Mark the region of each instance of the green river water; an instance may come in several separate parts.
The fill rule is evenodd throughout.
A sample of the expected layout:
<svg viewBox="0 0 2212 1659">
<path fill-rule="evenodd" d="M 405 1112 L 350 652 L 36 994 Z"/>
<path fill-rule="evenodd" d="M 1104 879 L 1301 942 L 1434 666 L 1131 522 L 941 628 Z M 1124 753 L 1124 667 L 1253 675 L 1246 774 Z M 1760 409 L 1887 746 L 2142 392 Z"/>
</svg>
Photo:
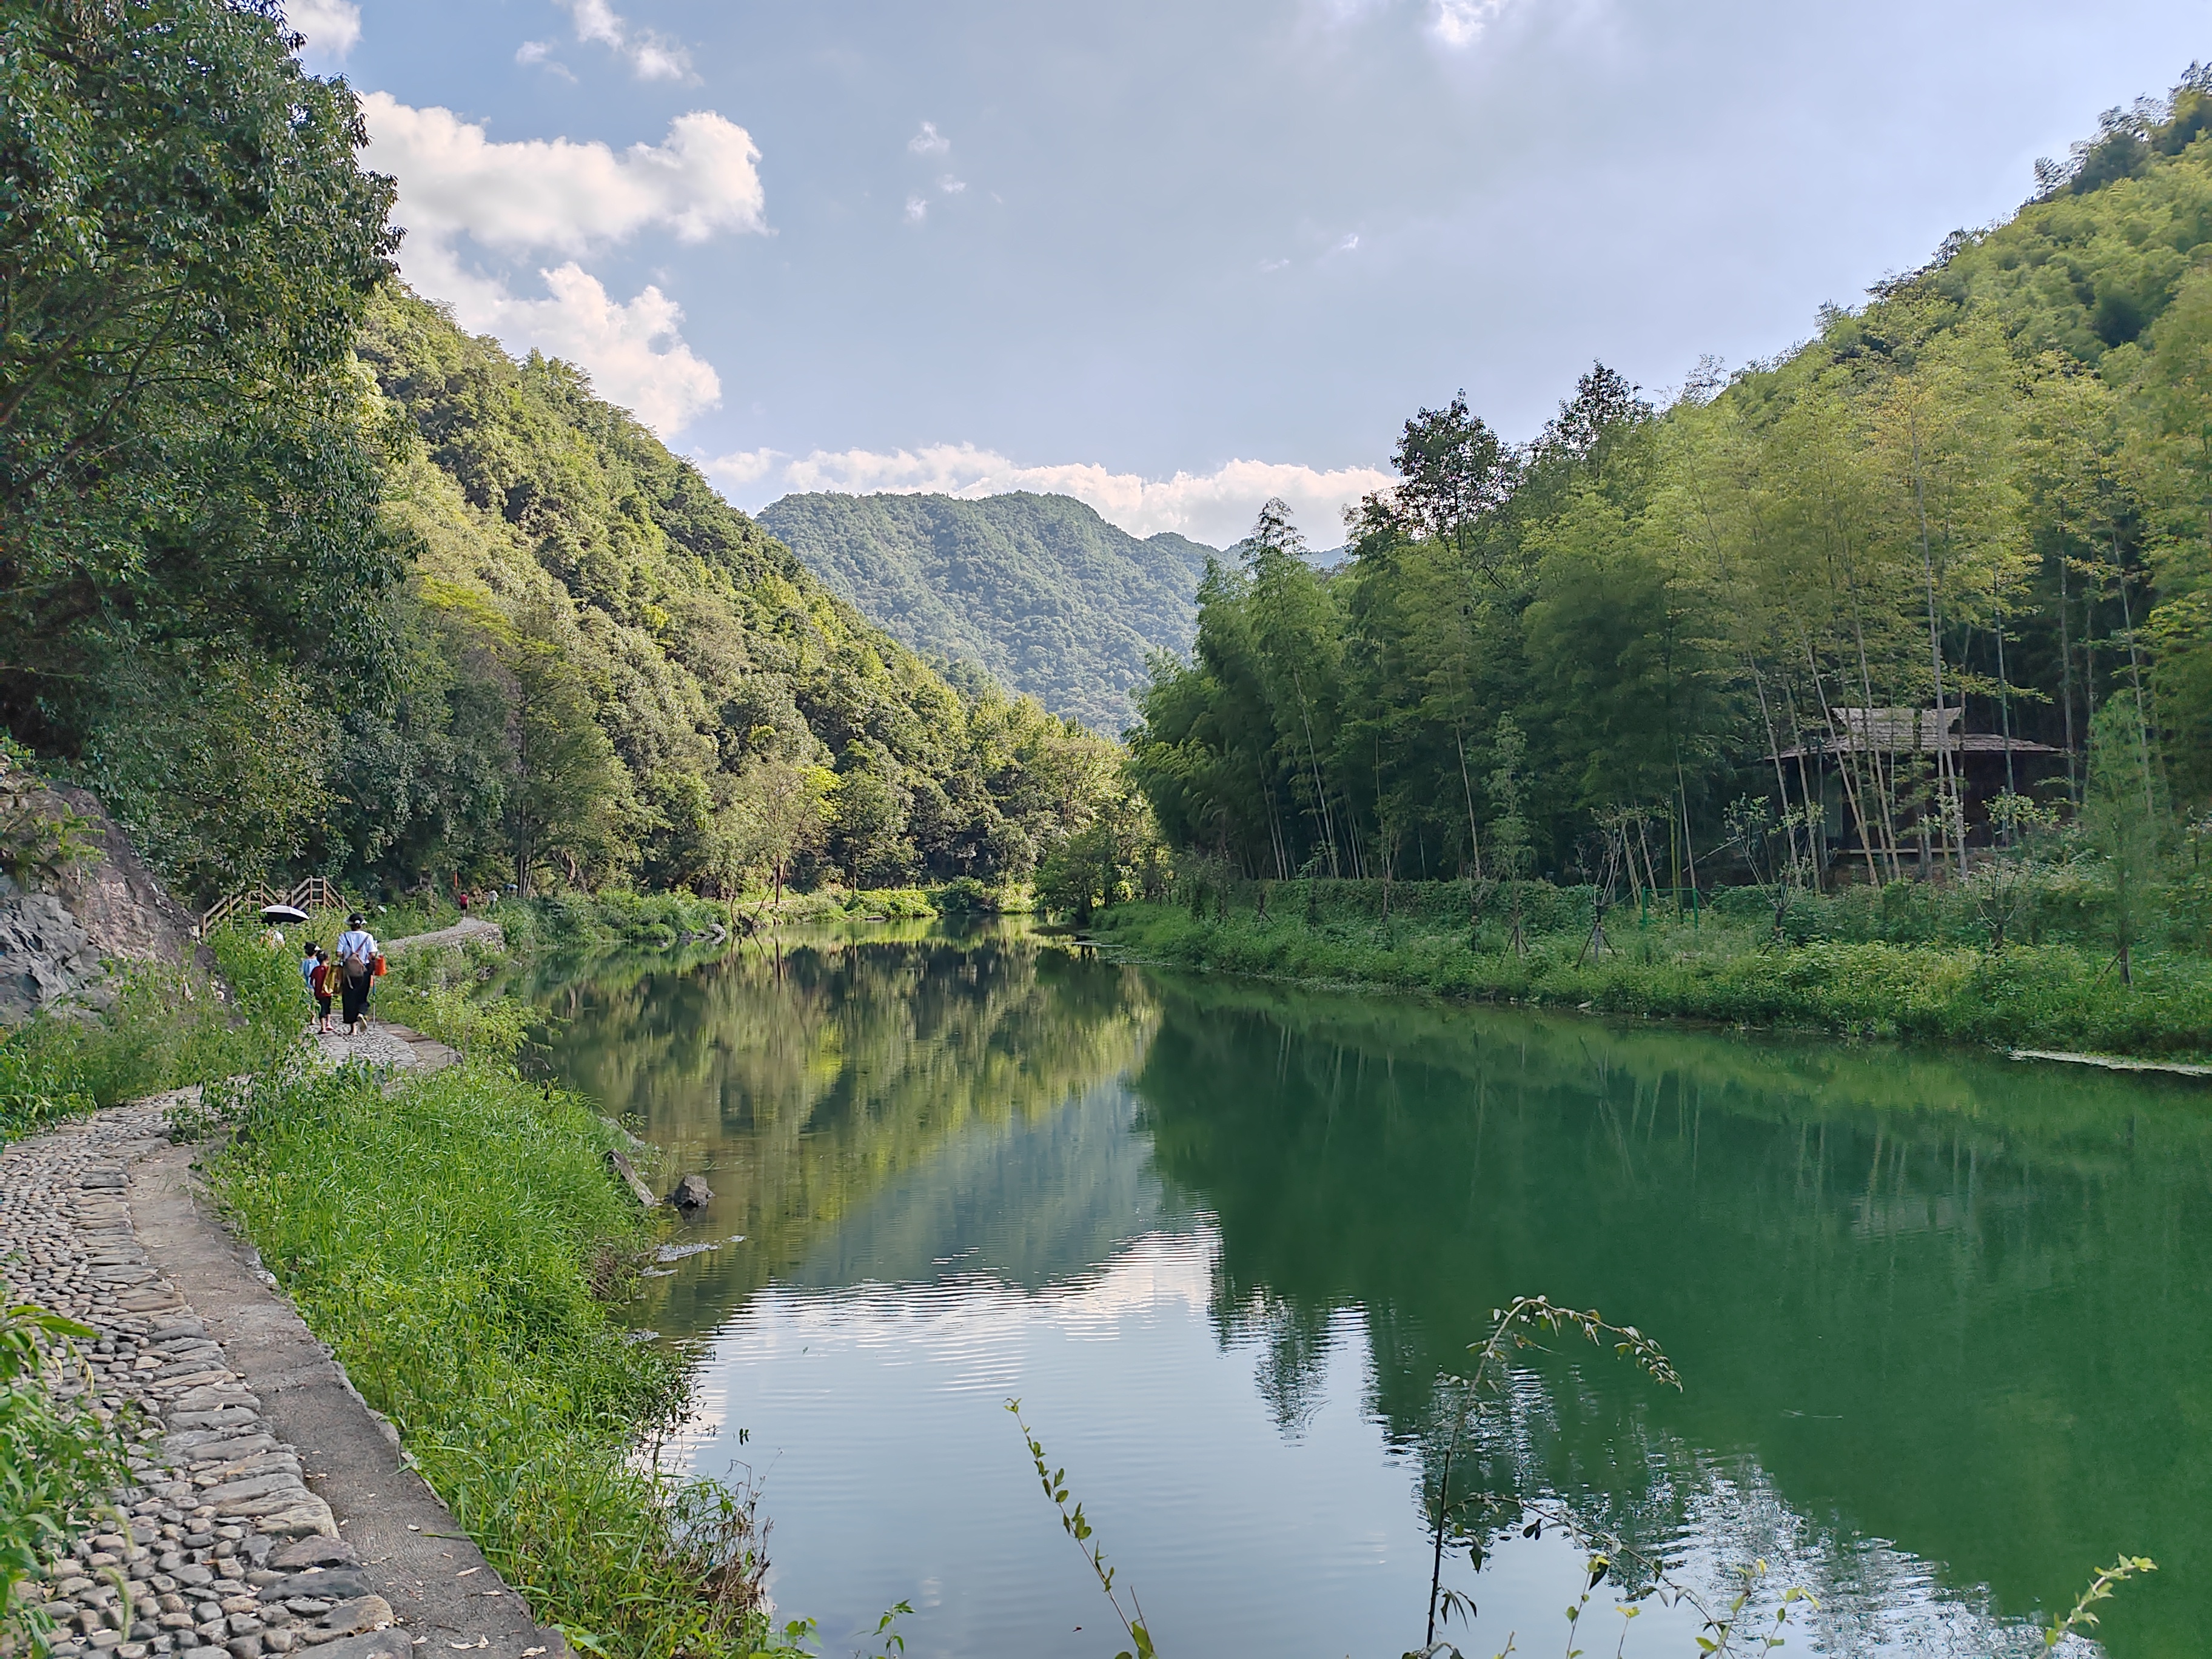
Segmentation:
<svg viewBox="0 0 2212 1659">
<path fill-rule="evenodd" d="M 2116 1656 L 2185 1655 L 2212 1648 L 2212 1085 L 1937 1052 L 1750 1037 L 1185 977 L 1100 959 L 1017 930 L 962 938 L 915 926 L 696 964 L 605 963 L 544 984 L 555 1073 L 627 1115 L 666 1156 L 662 1180 L 703 1171 L 717 1194 L 626 1316 L 694 1358 L 701 1413 L 668 1455 L 684 1468 L 760 1481 L 780 1610 L 818 1617 L 827 1654 L 849 1653 L 894 1601 L 913 1656 L 1111 1656 L 1127 1641 L 1037 1486 L 1004 1401 L 1018 1395 L 1170 1659 L 1224 1655 L 1393 1656 L 1420 1644 L 1430 1567 L 1422 1504 L 1438 1468 L 1440 1383 L 1510 1295 L 1540 1291 L 1650 1331 L 1680 1369 L 1679 1395 L 1587 1345 L 1533 1357 L 1476 1441 L 1478 1477 L 1610 1528 L 1701 1588 L 1754 1559 L 1820 1598 L 1788 1652 L 2014 1655 L 2041 1650 L 2034 1625 L 2121 1551 L 2155 1557 L 2161 1571 L 2118 1592 L 2099 1638 Z M 1449 1633 L 1467 1654 L 1562 1652 L 1582 1557 L 1566 1538 L 1500 1525 L 1479 1577 L 1462 1552 L 1444 1570 L 1480 1610 Z M 1627 1653 L 1694 1655 L 1697 1618 L 1654 1603 L 1635 1620 Z M 1622 1622 L 1601 1589 L 1578 1645 L 1612 1655 Z"/>
</svg>

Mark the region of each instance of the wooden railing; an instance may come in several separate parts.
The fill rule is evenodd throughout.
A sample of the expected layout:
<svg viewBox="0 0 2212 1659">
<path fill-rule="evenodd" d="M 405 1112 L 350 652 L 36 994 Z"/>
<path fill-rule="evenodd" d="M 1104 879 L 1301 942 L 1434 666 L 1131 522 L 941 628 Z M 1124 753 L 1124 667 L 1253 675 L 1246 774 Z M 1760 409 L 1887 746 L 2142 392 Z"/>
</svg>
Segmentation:
<svg viewBox="0 0 2212 1659">
<path fill-rule="evenodd" d="M 288 901 L 295 907 L 310 910 L 319 908 L 338 909 L 345 908 L 344 899 L 334 883 L 325 877 L 312 876 L 303 879 L 294 887 Z"/>
<path fill-rule="evenodd" d="M 343 897 L 333 882 L 323 876 L 311 876 L 297 883 L 288 892 L 276 890 L 263 884 L 255 884 L 221 897 L 202 915 L 198 935 L 204 939 L 217 928 L 234 921 L 242 911 L 256 911 L 270 904 L 286 903 L 304 909 L 334 909 L 344 908 Z"/>
</svg>

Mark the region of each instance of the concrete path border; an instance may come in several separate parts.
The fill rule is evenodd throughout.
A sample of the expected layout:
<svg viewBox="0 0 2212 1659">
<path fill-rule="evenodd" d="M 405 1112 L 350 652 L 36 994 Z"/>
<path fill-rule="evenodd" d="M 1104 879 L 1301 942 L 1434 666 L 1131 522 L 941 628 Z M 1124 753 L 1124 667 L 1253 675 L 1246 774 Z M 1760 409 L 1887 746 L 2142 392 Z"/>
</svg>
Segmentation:
<svg viewBox="0 0 2212 1659">
<path fill-rule="evenodd" d="M 125 1506 L 130 1528 L 79 1539 L 39 1584 L 70 1659 L 243 1659 L 314 1651 L 325 1659 L 433 1659 L 465 1650 L 493 1659 L 574 1659 L 561 1632 L 541 1626 L 406 1460 L 393 1427 L 368 1407 L 244 1241 L 230 1231 L 194 1167 L 193 1147 L 167 1141 L 164 1112 L 198 1095 L 188 1089 L 115 1108 L 0 1148 L 0 1289 L 93 1325 L 99 1341 L 75 1362 L 95 1408 L 107 1413 L 134 1404 L 145 1414 Z M 434 1071 L 460 1058 L 453 1049 L 401 1026 L 379 1021 L 358 1039 L 319 1039 L 322 1054 Z"/>
<path fill-rule="evenodd" d="M 216 1205 L 193 1170 L 189 1145 L 155 1149 L 130 1165 L 131 1217 L 150 1260 L 178 1286 L 256 1398 L 268 1428 L 300 1453 L 309 1488 L 326 1502 L 374 1590 L 384 1597 L 416 1644 L 439 1655 L 455 1650 L 484 1650 L 488 1659 L 532 1659 L 568 1651 L 559 1632 L 538 1627 L 522 1597 L 505 1583 L 432 1490 L 402 1461 L 397 1432 L 361 1398 L 337 1360 L 265 1278 L 257 1255 L 216 1218 Z"/>
</svg>

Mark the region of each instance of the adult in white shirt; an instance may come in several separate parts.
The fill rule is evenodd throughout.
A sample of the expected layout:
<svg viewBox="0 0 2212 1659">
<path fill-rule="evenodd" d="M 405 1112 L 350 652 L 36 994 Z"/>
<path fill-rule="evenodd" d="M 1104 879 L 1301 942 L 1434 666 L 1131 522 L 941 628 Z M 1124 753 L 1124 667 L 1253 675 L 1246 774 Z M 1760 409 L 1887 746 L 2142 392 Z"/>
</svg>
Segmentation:
<svg viewBox="0 0 2212 1659">
<path fill-rule="evenodd" d="M 337 940 L 337 958 L 342 1002 L 342 1016 L 351 1036 L 366 1021 L 368 1000 L 374 982 L 374 964 L 380 948 L 373 935 L 366 931 L 362 916 L 356 912 L 348 918 L 348 928 Z"/>
</svg>

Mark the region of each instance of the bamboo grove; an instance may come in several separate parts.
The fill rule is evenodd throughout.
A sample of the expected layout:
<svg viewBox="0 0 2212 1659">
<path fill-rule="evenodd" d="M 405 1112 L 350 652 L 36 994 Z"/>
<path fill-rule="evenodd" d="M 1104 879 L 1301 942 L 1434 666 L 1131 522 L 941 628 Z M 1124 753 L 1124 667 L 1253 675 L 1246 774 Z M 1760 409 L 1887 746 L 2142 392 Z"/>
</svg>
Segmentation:
<svg viewBox="0 0 2212 1659">
<path fill-rule="evenodd" d="M 1662 405 L 1599 365 L 1532 443 L 1507 445 L 1460 398 L 1407 422 L 1395 458 L 1399 481 L 1348 514 L 1349 560 L 1320 571 L 1279 502 L 1205 580 L 1193 653 L 1158 663 L 1131 740 L 1133 769 L 1168 839 L 1256 878 L 1579 874 L 1628 824 L 1653 885 L 1723 880 L 1759 849 L 1829 877 L 1883 881 L 1956 869 L 2029 823 L 2076 823 L 2097 799 L 2170 850 L 2212 796 L 2212 76 L 2195 69 L 2169 98 L 2112 112 L 2065 163 L 2039 165 L 2037 195 L 2007 224 L 1950 236 L 1929 265 L 1881 284 L 1859 309 L 1824 308 L 1816 337 L 1781 357 L 1723 377 L 1710 362 Z M 1974 799 L 1947 726 L 2002 755 L 2000 780 Z"/>
</svg>

